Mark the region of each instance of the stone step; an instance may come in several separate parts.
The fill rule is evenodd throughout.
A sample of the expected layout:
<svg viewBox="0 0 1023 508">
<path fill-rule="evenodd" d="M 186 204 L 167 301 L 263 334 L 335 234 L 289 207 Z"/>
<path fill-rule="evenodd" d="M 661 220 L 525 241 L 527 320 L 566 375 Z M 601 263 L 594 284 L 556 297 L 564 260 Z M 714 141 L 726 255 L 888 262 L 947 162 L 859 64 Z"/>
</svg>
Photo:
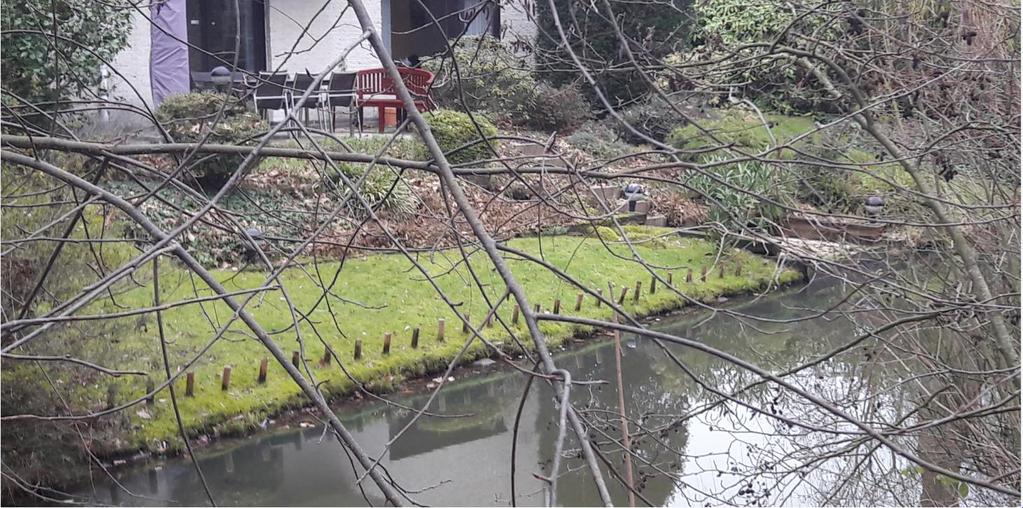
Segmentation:
<svg viewBox="0 0 1023 508">
<path fill-rule="evenodd" d="M 662 215 L 655 215 L 651 214 L 646 216 L 645 221 L 645 225 L 649 226 L 660 227 L 668 227 L 668 220 L 666 216 Z"/>
</svg>

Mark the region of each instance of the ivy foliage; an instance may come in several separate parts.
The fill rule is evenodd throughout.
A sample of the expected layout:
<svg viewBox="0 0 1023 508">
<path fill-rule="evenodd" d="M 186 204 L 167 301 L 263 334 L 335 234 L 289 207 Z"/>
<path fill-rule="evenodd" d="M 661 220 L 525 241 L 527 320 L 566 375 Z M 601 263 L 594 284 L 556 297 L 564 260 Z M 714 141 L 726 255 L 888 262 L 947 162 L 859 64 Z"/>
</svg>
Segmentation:
<svg viewBox="0 0 1023 508">
<path fill-rule="evenodd" d="M 0 25 L 3 50 L 1 62 L 5 89 L 26 101 L 38 103 L 74 98 L 100 83 L 102 69 L 127 43 L 131 27 L 131 6 L 119 1 L 101 2 L 87 2 L 71 0 L 20 0 L 0 3 Z"/>
</svg>

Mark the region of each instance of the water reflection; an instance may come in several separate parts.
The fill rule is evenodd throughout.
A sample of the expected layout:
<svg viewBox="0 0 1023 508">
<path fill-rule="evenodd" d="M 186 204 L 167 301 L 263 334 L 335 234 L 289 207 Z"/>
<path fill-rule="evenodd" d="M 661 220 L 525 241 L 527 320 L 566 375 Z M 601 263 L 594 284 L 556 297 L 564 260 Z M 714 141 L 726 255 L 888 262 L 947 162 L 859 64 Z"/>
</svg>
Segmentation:
<svg viewBox="0 0 1023 508">
<path fill-rule="evenodd" d="M 807 440 L 807 434 L 763 413 L 788 414 L 814 422 L 814 410 L 775 388 L 763 385 L 743 395 L 758 411 L 732 403 L 708 405 L 717 399 L 709 390 L 729 391 L 756 380 L 756 376 L 704 354 L 672 347 L 689 372 L 681 371 L 663 351 L 649 341 L 623 336 L 623 357 L 629 417 L 651 433 L 642 433 L 634 426 L 636 481 L 642 496 L 654 505 L 813 503 L 813 482 L 829 481 L 820 471 L 809 475 L 793 466 L 804 459 L 793 452 L 792 440 Z M 384 452 L 384 447 L 414 416 L 408 411 L 379 404 L 339 409 L 354 435 L 372 456 L 384 453 L 382 464 L 419 503 L 448 505 L 510 505 L 511 437 L 525 379 L 518 373 L 495 369 L 494 374 L 457 380 L 443 391 L 432 409 L 446 414 L 473 413 L 465 418 L 422 418 Z M 368 480 L 359 488 L 350 462 L 340 446 L 318 426 L 288 429 L 220 445 L 220 449 L 203 451 L 199 462 L 220 505 L 382 505 L 384 500 Z M 692 336 L 775 371 L 806 361 L 856 333 L 857 325 L 845 319 L 750 325 L 724 316 L 692 316 L 661 321 L 657 328 L 676 335 Z M 153 505 L 164 504 L 203 505 L 206 497 L 189 461 L 172 459 L 117 473 L 120 480 L 136 497 L 102 484 L 82 493 L 95 503 Z M 532 474 L 545 472 L 551 461 L 558 417 L 550 388 L 536 382 L 523 406 L 516 467 L 517 502 L 527 505 L 543 504 L 542 485 Z M 617 395 L 611 383 L 575 388 L 572 397 L 594 429 L 589 437 L 615 466 L 621 465 L 622 455 L 607 444 L 618 437 Z M 870 376 L 870 366 L 857 361 L 837 361 L 802 372 L 794 380 L 832 399 L 861 390 Z M 843 295 L 835 284 L 820 284 L 794 292 L 761 298 L 742 307 L 747 312 L 781 319 L 805 314 L 798 302 L 812 301 L 818 307 Z M 615 368 L 612 342 L 590 342 L 560 355 L 558 362 L 570 369 L 575 380 L 614 380 Z M 566 444 L 565 471 L 559 482 L 560 505 L 600 505 L 574 440 Z M 611 475 L 605 473 L 615 504 L 626 504 L 626 491 Z M 418 408 L 425 400 L 425 394 L 402 399 L 403 403 Z M 853 501 L 863 503 L 891 501 L 880 497 Z"/>
</svg>

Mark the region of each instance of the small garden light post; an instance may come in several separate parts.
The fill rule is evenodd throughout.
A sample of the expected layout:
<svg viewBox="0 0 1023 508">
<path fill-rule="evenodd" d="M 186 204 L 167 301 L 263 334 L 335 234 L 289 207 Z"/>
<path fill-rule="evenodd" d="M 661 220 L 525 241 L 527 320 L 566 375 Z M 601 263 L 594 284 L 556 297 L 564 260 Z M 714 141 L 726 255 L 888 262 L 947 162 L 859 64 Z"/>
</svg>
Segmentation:
<svg viewBox="0 0 1023 508">
<path fill-rule="evenodd" d="M 865 214 L 873 220 L 875 220 L 880 214 L 884 205 L 884 199 L 880 196 L 873 195 L 866 198 L 864 205 Z"/>
</svg>

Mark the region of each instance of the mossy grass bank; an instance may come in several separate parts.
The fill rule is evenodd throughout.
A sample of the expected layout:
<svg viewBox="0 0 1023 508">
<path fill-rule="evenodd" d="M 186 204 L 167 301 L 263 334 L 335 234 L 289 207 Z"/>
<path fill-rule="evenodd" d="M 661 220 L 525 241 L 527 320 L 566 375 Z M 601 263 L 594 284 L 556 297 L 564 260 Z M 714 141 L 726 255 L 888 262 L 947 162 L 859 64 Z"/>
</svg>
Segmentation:
<svg viewBox="0 0 1023 508">
<path fill-rule="evenodd" d="M 441 371 L 469 338 L 455 314 L 405 256 L 393 254 L 376 254 L 334 262 L 308 264 L 285 271 L 279 281 L 293 304 L 301 325 L 294 327 L 292 313 L 280 288 L 255 296 L 247 307 L 289 357 L 296 351 L 306 362 L 301 368 L 329 397 L 350 393 L 355 385 L 337 364 L 340 358 L 349 375 L 377 391 L 393 390 L 404 379 Z M 308 403 L 283 368 L 270 359 L 265 381 L 259 382 L 260 361 L 271 356 L 241 323 L 235 322 L 208 350 L 200 354 L 217 329 L 233 316 L 224 303 L 208 301 L 164 310 L 163 317 L 173 371 L 199 354 L 199 360 L 186 371 L 194 375 L 193 396 L 186 395 L 186 372 L 182 371 L 175 385 L 184 425 L 190 434 L 238 433 L 254 427 L 270 414 Z M 714 243 L 652 234 L 636 236 L 635 251 L 666 280 L 670 271 L 675 287 L 692 299 L 710 301 L 722 295 L 760 291 L 797 280 L 800 274 L 740 250 L 720 251 Z M 638 317 L 662 312 L 685 305 L 686 301 L 660 284 L 650 293 L 651 276 L 625 244 L 592 237 L 554 236 L 509 240 L 508 246 L 544 259 L 589 287 L 617 300 L 622 287 L 629 290 L 622 306 Z M 481 326 L 488 307 L 456 249 L 418 254 L 418 259 L 453 303 L 493 342 L 512 352 L 517 346 L 501 325 Z M 508 253 L 506 259 L 531 300 L 549 312 L 560 299 L 560 313 L 609 319 L 612 311 L 587 294 L 575 311 L 579 290 L 536 263 Z M 129 431 L 109 445 L 108 453 L 138 449 L 175 451 L 181 445 L 168 392 L 160 391 L 152 403 L 133 406 L 126 414 Z M 151 319 L 102 355 L 122 369 L 143 369 L 155 383 L 165 380 L 155 319 Z M 98 382 L 75 388 L 76 407 L 94 409 L 113 402 L 122 403 L 142 397 L 150 380 L 130 375 L 116 379 L 104 377 Z M 193 276 L 166 263 L 161 265 L 161 302 L 175 302 L 212 294 Z M 470 264 L 492 303 L 505 294 L 505 286 L 482 252 L 472 251 Z M 265 283 L 262 271 L 215 271 L 215 275 L 231 292 L 257 288 Z M 570 337 L 588 332 L 585 327 L 545 322 L 541 326 L 550 346 L 558 346 Z M 151 282 L 117 296 L 119 307 L 140 308 L 154 304 Z M 521 319 L 513 326 L 514 302 L 505 299 L 497 312 L 524 345 L 531 343 Z M 477 340 L 462 360 L 469 361 L 492 354 Z M 225 366 L 231 366 L 230 385 L 223 390 L 222 377 Z M 328 344 L 338 357 L 322 363 Z M 445 319 L 444 340 L 438 340 L 438 322 Z M 361 359 L 353 359 L 356 342 L 361 343 Z M 415 328 L 419 329 L 417 349 L 410 342 Z M 323 298 L 322 286 L 332 284 L 330 297 Z M 390 353 L 384 353 L 385 334 L 390 334 Z M 633 297 L 637 282 L 643 289 L 638 301 Z M 87 313 L 114 310 L 106 304 Z M 614 296 L 608 295 L 608 283 L 614 284 Z M 690 269 L 693 282 L 685 282 Z"/>
</svg>

